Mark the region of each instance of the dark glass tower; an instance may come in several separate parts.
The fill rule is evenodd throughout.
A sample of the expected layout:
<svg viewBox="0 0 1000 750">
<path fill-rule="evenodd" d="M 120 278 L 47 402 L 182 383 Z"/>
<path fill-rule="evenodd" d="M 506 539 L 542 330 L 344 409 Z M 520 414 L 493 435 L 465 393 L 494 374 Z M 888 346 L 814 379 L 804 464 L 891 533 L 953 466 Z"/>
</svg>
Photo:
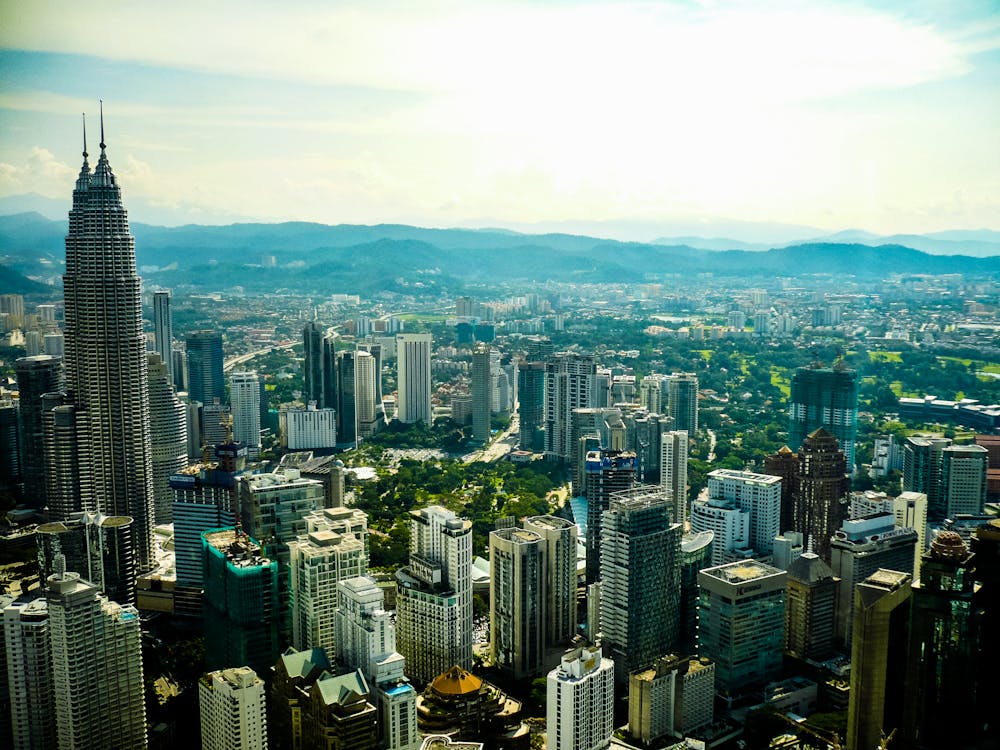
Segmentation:
<svg viewBox="0 0 1000 750">
<path fill-rule="evenodd" d="M 45 393 L 62 391 L 65 383 L 63 363 L 60 357 L 46 355 L 19 358 L 14 362 L 19 394 L 21 469 L 24 486 L 24 499 L 31 507 L 40 508 L 47 506 L 44 455 L 43 404 L 42 397 Z"/>
<path fill-rule="evenodd" d="M 847 517 L 850 480 L 846 473 L 848 465 L 844 454 L 839 448 L 837 439 L 821 427 L 811 433 L 803 442 L 798 455 L 798 465 L 793 487 L 792 520 L 791 529 L 803 534 L 804 538 L 813 542 L 817 554 L 826 562 L 830 563 L 830 539 Z"/>
<path fill-rule="evenodd" d="M 106 155 L 102 126 L 101 154 L 92 174 L 84 148 L 84 161 L 75 186 L 66 242 L 66 271 L 64 275 L 65 320 L 65 362 L 68 399 L 75 411 L 78 477 L 62 474 L 80 485 L 83 510 L 111 516 L 131 516 L 136 565 L 142 571 L 154 563 L 152 544 L 153 500 L 150 415 L 145 337 L 134 246 L 118 184 Z"/>
<path fill-rule="evenodd" d="M 790 416 L 789 445 L 792 450 L 798 450 L 807 436 L 818 428 L 823 428 L 836 437 L 847 459 L 848 471 L 853 472 L 854 464 L 854 447 L 857 430 L 857 411 L 858 389 L 857 373 L 839 363 L 832 368 L 825 368 L 816 366 L 799 368 L 792 378 L 789 410 Z"/>
<path fill-rule="evenodd" d="M 215 398 L 225 403 L 225 393 L 223 367 L 223 352 L 222 337 L 220 332 L 209 330 L 191 332 L 186 338 L 187 359 L 189 378 L 189 399 L 207 405 L 212 404 Z"/>
</svg>

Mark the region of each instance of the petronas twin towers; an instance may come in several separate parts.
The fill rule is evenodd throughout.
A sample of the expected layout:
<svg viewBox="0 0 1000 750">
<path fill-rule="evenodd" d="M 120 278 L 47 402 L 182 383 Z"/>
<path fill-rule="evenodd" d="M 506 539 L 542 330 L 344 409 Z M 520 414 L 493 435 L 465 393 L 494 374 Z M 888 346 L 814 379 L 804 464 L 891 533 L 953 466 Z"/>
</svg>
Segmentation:
<svg viewBox="0 0 1000 750">
<path fill-rule="evenodd" d="M 84 131 L 84 161 L 74 189 L 66 245 L 66 270 L 64 275 L 66 396 L 63 408 L 75 421 L 75 453 L 79 474 L 74 492 L 80 510 L 96 511 L 109 516 L 132 516 L 136 565 L 141 571 L 152 566 L 153 490 L 150 413 L 145 336 L 142 323 L 140 279 L 137 274 L 134 245 L 117 181 L 106 155 L 102 117 L 99 161 L 92 173 L 89 165 Z"/>
</svg>

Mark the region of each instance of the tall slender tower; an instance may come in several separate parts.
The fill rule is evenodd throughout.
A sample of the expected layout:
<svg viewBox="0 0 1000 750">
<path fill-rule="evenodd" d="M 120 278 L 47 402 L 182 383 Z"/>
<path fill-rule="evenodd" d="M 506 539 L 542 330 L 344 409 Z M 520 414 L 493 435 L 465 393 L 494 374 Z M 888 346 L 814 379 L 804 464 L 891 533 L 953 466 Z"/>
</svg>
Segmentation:
<svg viewBox="0 0 1000 750">
<path fill-rule="evenodd" d="M 799 368 L 791 380 L 789 443 L 791 450 L 798 450 L 808 436 L 821 427 L 836 437 L 847 461 L 847 471 L 853 473 L 857 424 L 858 379 L 856 370 L 848 369 L 841 360 L 831 368 L 824 368 L 818 365 Z"/>
<path fill-rule="evenodd" d="M 404 423 L 414 423 L 422 420 L 428 427 L 433 423 L 431 362 L 432 338 L 430 333 L 397 334 L 397 361 L 398 373 L 397 418 Z"/>
<path fill-rule="evenodd" d="M 484 444 L 488 442 L 490 434 L 492 381 L 491 352 L 488 344 L 479 343 L 474 350 L 472 357 L 472 375 L 471 380 L 473 423 L 473 439 Z"/>
<path fill-rule="evenodd" d="M 106 155 L 102 123 L 101 153 L 95 171 L 91 173 L 84 144 L 84 161 L 75 186 L 66 242 L 66 271 L 64 275 L 66 385 L 76 412 L 80 472 L 91 485 L 93 495 L 83 501 L 107 515 L 132 516 L 135 551 L 140 570 L 151 566 L 154 560 L 152 547 L 153 495 L 150 414 L 145 335 L 143 331 L 139 278 L 136 272 L 135 249 L 119 187 Z"/>
<path fill-rule="evenodd" d="M 155 349 L 167 369 L 171 384 L 174 378 L 172 347 L 173 333 L 171 307 L 171 290 L 161 290 L 154 293 L 153 302 L 153 318 L 155 338 Z"/>
<path fill-rule="evenodd" d="M 60 357 L 45 355 L 18 358 L 14 364 L 19 394 L 21 470 L 24 484 L 24 498 L 31 507 L 40 508 L 48 505 L 46 494 L 46 476 L 44 461 L 43 394 L 61 391 L 64 387 L 63 363 Z"/>
<path fill-rule="evenodd" d="M 671 506 L 672 522 L 684 525 L 687 518 L 687 501 L 688 433 L 683 430 L 667 432 L 661 435 L 661 446 L 660 469 L 661 485 Z"/>
</svg>

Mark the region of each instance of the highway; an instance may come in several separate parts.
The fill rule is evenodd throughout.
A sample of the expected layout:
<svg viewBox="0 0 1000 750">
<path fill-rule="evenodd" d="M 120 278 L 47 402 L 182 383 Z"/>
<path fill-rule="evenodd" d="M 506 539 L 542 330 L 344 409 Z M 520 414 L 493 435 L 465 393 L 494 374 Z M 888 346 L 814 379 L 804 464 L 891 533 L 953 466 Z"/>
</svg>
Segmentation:
<svg viewBox="0 0 1000 750">
<path fill-rule="evenodd" d="M 224 372 L 228 372 L 238 365 L 243 364 L 260 355 L 266 354 L 276 349 L 288 349 L 294 346 L 296 342 L 292 341 L 266 347 L 244 354 L 229 358 L 225 360 L 223 368 Z"/>
</svg>

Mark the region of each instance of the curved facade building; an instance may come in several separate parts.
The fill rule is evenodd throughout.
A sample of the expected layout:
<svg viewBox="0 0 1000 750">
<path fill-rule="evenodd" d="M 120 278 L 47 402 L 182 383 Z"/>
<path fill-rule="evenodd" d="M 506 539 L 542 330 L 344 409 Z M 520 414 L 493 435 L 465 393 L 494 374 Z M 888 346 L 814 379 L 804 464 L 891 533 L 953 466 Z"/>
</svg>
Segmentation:
<svg viewBox="0 0 1000 750">
<path fill-rule="evenodd" d="M 169 483 L 169 477 L 182 471 L 187 465 L 187 429 L 186 410 L 174 391 L 170 371 L 157 353 L 149 353 L 148 360 L 154 502 L 154 519 L 156 524 L 172 523 L 173 492 Z"/>
</svg>

